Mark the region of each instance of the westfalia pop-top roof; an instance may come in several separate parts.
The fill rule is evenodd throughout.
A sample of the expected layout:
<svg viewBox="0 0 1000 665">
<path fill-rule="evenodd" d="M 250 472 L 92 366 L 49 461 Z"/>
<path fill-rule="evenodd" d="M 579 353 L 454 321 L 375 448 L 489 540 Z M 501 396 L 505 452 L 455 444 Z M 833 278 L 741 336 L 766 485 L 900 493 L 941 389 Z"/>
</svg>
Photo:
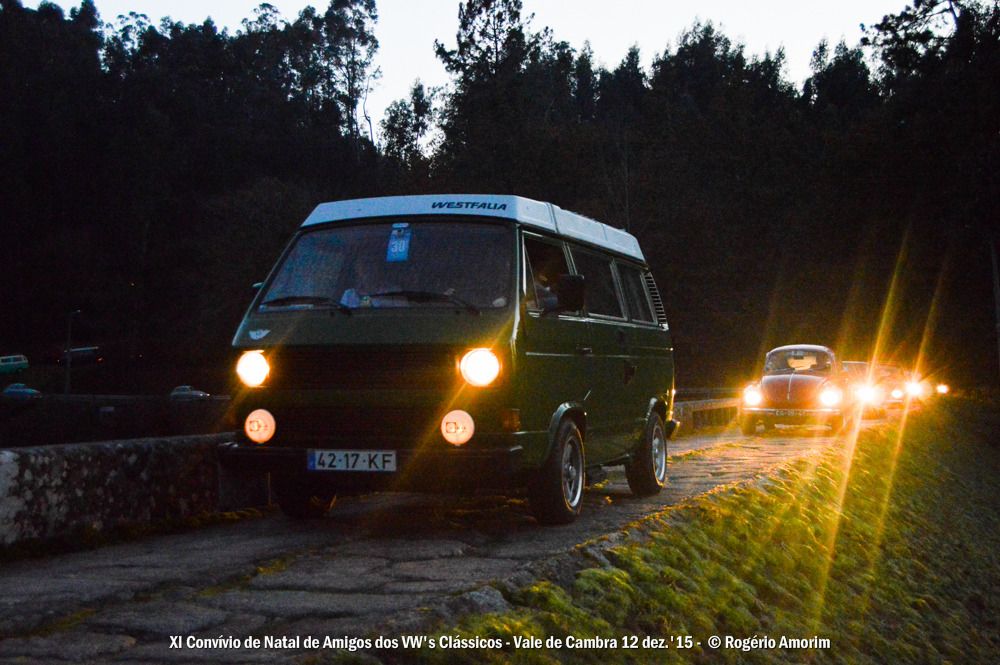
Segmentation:
<svg viewBox="0 0 1000 665">
<path fill-rule="evenodd" d="M 645 260 L 636 238 L 627 232 L 550 204 L 518 196 L 504 195 L 454 194 L 439 195 L 395 196 L 338 201 L 319 204 L 303 223 L 303 227 L 343 220 L 400 215 L 472 215 L 507 218 L 523 224 L 596 245 L 641 260 Z"/>
</svg>

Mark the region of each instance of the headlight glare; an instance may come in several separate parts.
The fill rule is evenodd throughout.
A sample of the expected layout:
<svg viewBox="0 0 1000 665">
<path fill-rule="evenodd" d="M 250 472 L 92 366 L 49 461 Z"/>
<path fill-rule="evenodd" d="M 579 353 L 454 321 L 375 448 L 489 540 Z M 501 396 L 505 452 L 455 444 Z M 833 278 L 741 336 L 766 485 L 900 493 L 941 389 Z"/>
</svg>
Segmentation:
<svg viewBox="0 0 1000 665">
<path fill-rule="evenodd" d="M 743 393 L 743 398 L 744 404 L 751 407 L 760 405 L 764 399 L 759 388 L 755 386 L 748 386 Z"/>
<path fill-rule="evenodd" d="M 857 398 L 862 402 L 866 404 L 874 404 L 880 401 L 879 398 L 879 390 L 874 386 L 866 384 L 857 387 L 856 392 Z"/>
<path fill-rule="evenodd" d="M 824 406 L 831 407 L 838 405 L 843 400 L 842 391 L 836 387 L 831 386 L 823 389 L 820 394 L 820 401 Z"/>
<path fill-rule="evenodd" d="M 236 367 L 236 371 L 242 382 L 249 387 L 256 387 L 261 385 L 266 379 L 269 373 L 270 368 L 266 359 L 261 351 L 247 351 L 239 359 Z"/>
<path fill-rule="evenodd" d="M 946 384 L 943 383 L 936 386 L 936 392 L 940 395 L 944 395 L 950 392 L 950 387 Z"/>
<path fill-rule="evenodd" d="M 489 385 L 496 379 L 500 372 L 500 363 L 498 358 L 491 350 L 483 348 L 469 350 L 462 358 L 459 365 L 461 373 L 466 382 L 473 386 L 482 387 Z"/>
</svg>

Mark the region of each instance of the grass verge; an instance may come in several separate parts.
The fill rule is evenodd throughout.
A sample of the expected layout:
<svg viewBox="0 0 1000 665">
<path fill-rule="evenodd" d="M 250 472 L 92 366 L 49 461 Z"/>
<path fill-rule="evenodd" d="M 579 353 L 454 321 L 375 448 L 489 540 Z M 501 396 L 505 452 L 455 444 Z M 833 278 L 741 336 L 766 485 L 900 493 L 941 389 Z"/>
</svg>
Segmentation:
<svg viewBox="0 0 1000 665">
<path fill-rule="evenodd" d="M 459 663 L 658 662 L 1000 663 L 1000 426 L 996 410 L 958 399 L 912 416 L 899 425 L 870 430 L 813 460 L 796 462 L 766 480 L 707 495 L 636 524 L 641 536 L 606 551 L 611 566 L 582 569 L 568 589 L 543 580 L 507 594 L 513 608 L 505 613 L 467 616 L 456 625 L 437 627 L 430 636 L 498 638 L 512 645 L 498 649 L 426 649 L 378 653 L 385 662 Z M 710 649 L 706 642 L 711 637 L 828 638 L 829 649 Z M 514 637 L 616 638 L 616 649 L 513 648 Z M 653 650 L 641 648 L 643 637 L 690 636 L 702 646 Z M 623 636 L 637 637 L 640 648 L 623 648 Z"/>
</svg>

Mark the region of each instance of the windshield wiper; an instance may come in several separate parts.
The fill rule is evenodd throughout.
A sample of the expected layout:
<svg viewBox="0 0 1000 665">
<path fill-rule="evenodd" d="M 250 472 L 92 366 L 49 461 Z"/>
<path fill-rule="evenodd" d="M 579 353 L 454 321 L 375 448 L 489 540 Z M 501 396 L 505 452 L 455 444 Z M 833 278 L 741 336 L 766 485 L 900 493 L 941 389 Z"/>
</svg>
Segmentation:
<svg viewBox="0 0 1000 665">
<path fill-rule="evenodd" d="M 397 290 L 371 294 L 370 297 L 402 297 L 415 302 L 450 302 L 458 305 L 475 314 L 479 314 L 480 310 L 477 306 L 456 296 L 452 293 L 415 290 Z"/>
<path fill-rule="evenodd" d="M 305 295 L 290 295 L 271 299 L 263 302 L 260 306 L 274 307 L 289 306 L 299 304 L 336 307 L 340 311 L 349 315 L 352 313 L 352 308 L 325 296 Z"/>
</svg>

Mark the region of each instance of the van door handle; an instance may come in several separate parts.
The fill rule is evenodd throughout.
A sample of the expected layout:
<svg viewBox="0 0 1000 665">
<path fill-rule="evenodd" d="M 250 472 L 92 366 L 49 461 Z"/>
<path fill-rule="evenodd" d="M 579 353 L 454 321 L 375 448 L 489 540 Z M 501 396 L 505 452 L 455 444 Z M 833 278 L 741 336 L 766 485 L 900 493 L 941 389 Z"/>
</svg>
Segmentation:
<svg viewBox="0 0 1000 665">
<path fill-rule="evenodd" d="M 593 348 L 588 346 L 577 346 L 576 349 L 577 354 L 584 355 L 593 355 Z"/>
</svg>

